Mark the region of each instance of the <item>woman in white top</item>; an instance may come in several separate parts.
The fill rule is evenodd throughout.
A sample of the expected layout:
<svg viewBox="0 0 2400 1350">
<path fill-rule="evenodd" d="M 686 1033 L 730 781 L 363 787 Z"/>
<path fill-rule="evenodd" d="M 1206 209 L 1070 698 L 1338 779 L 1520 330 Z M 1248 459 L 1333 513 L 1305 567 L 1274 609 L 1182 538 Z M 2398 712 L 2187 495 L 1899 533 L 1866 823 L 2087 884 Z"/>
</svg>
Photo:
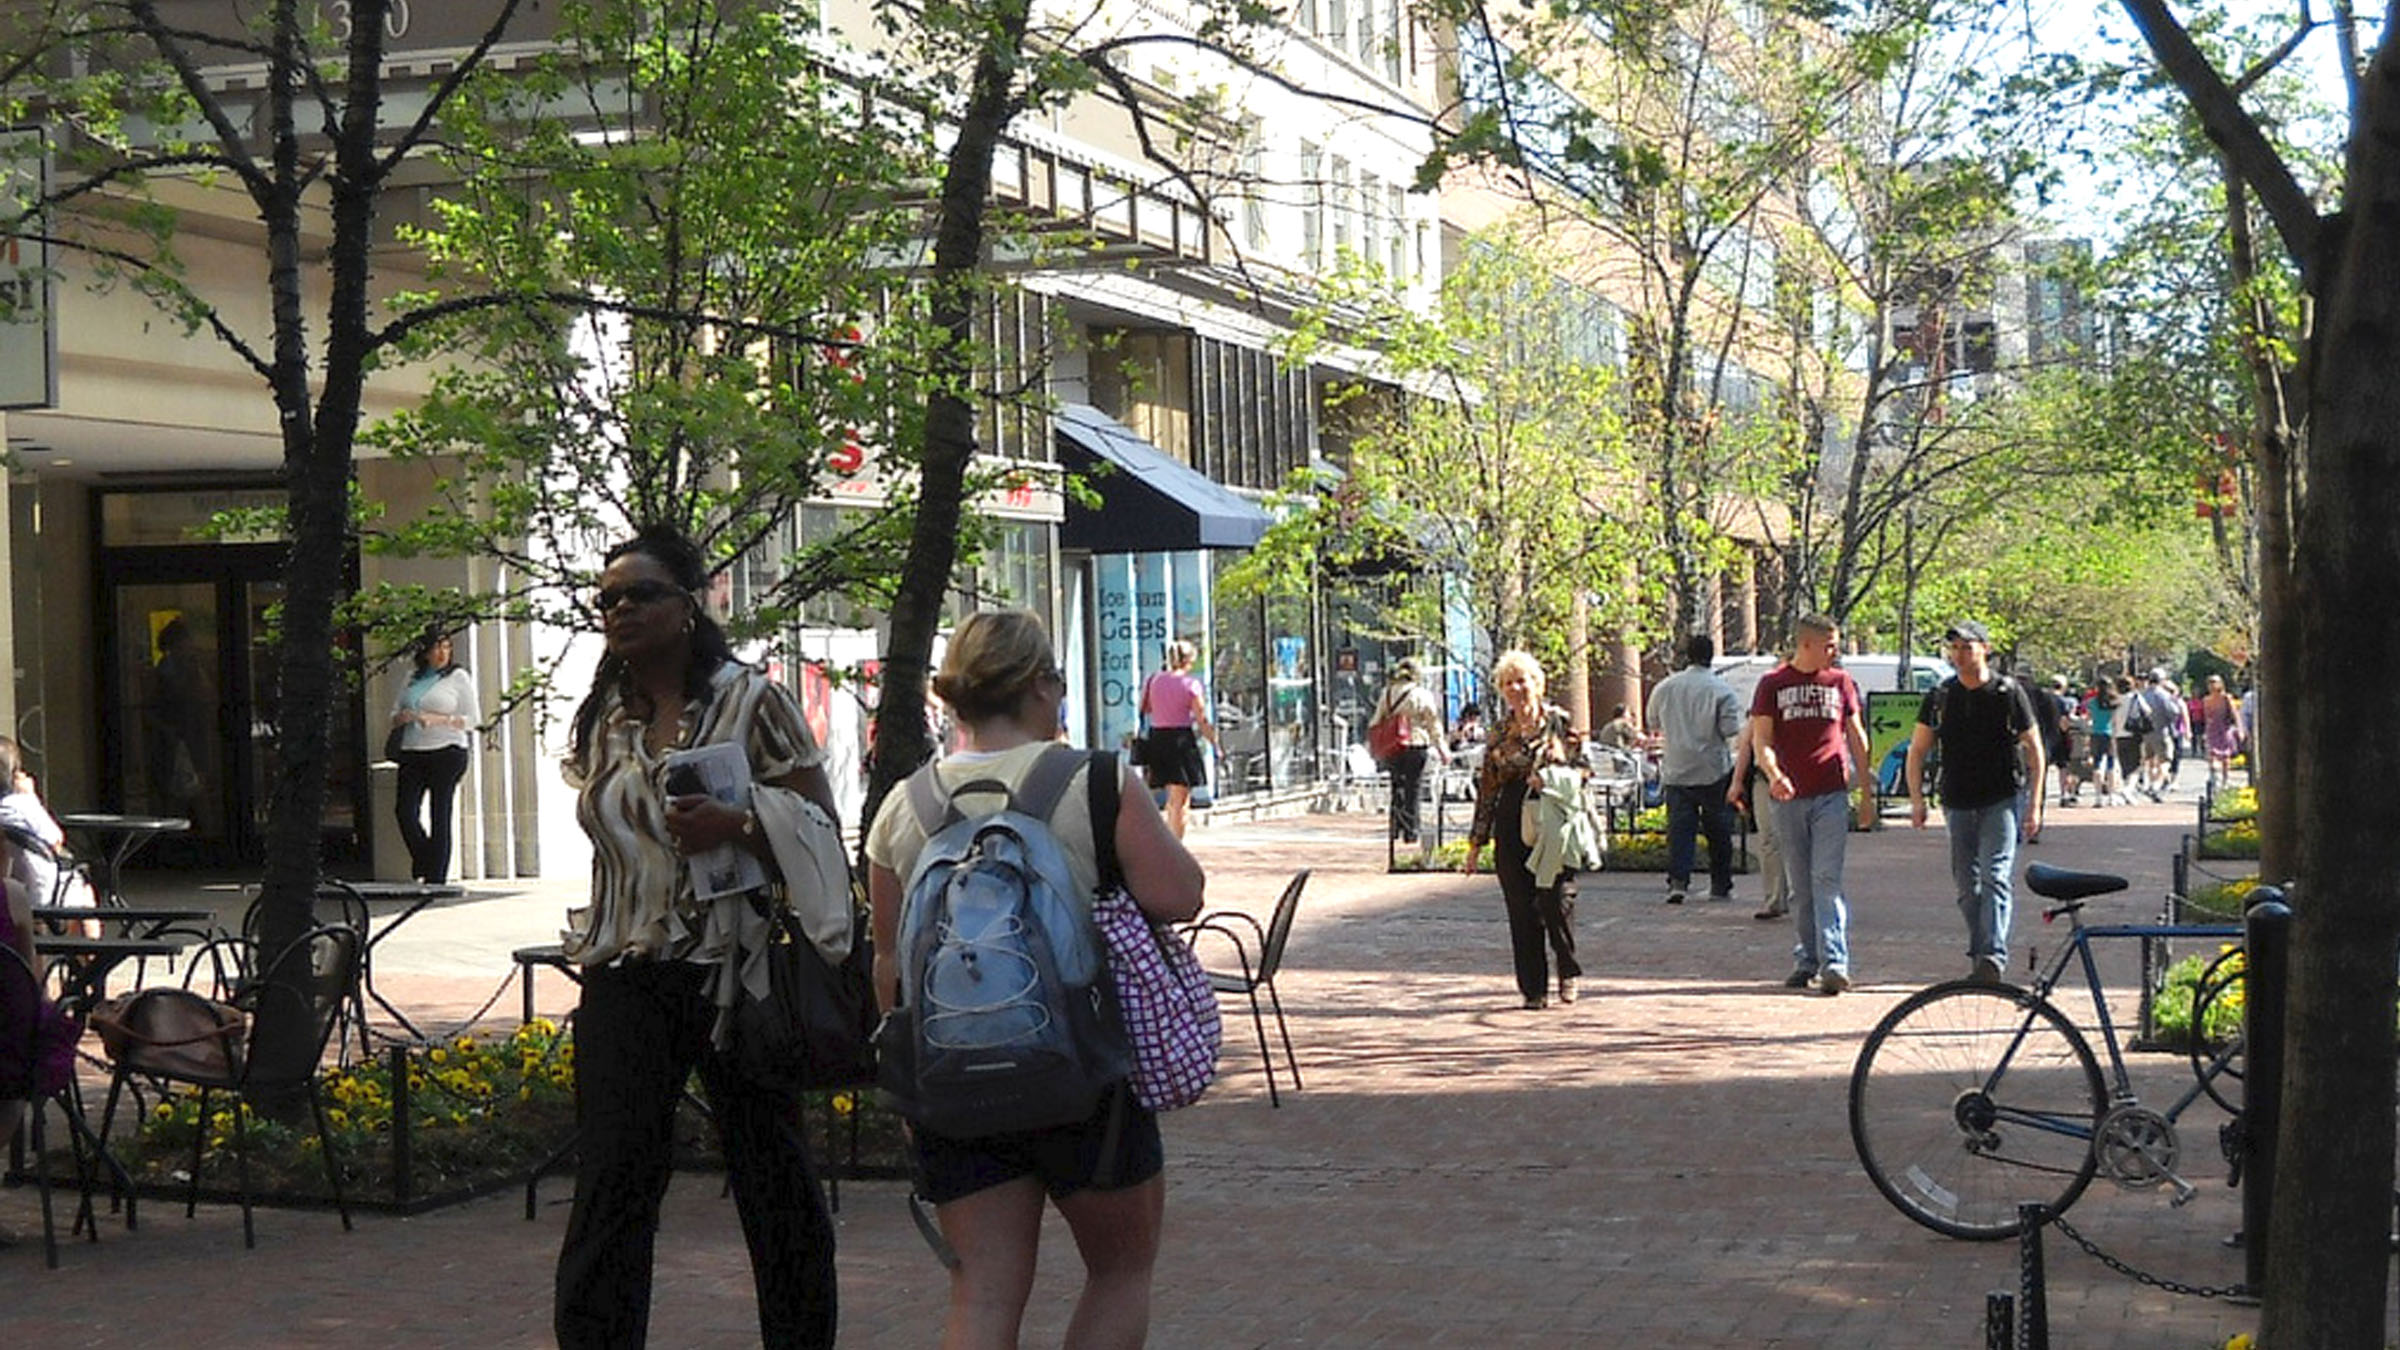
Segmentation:
<svg viewBox="0 0 2400 1350">
<path fill-rule="evenodd" d="M 475 682 L 467 669 L 452 662 L 453 642 L 449 633 L 430 631 L 414 645 L 415 668 L 395 703 L 390 723 L 399 734 L 396 816 L 398 826 L 410 854 L 412 875 L 419 881 L 438 885 L 447 879 L 452 850 L 453 804 L 457 787 L 468 766 L 471 729 L 481 720 Z M 424 810 L 428 797 L 431 803 L 429 824 Z"/>
<path fill-rule="evenodd" d="M 919 1194 L 934 1203 L 941 1231 L 960 1261 L 950 1272 L 949 1307 L 941 1344 L 949 1350 L 1014 1346 L 1033 1283 L 1046 1198 L 1065 1218 L 1086 1267 L 1085 1283 L 1064 1339 L 1068 1346 L 1136 1346 L 1145 1338 L 1164 1213 L 1163 1150 L 1155 1116 L 1119 1087 L 1084 1121 L 1044 1130 L 954 1140 L 917 1127 L 911 1133 Z M 965 727 L 964 745 L 931 770 L 944 793 L 987 780 L 1015 791 L 1057 736 L 1066 683 L 1040 619 L 1026 610 L 972 613 L 954 632 L 933 686 Z M 1157 922 L 1190 919 L 1202 906 L 1204 875 L 1144 790 L 1122 768 L 1113 844 L 1125 885 L 1145 914 Z M 878 999 L 887 1011 L 898 998 L 897 944 L 903 888 L 926 842 L 904 786 L 886 795 L 866 842 Z M 1088 761 L 1070 779 L 1049 821 L 1083 900 L 1099 879 L 1098 848 L 1093 838 Z M 962 793 L 956 807 L 967 819 L 992 813 L 1006 804 L 994 795 Z"/>
<path fill-rule="evenodd" d="M 1399 748 L 1385 766 L 1390 777 L 1389 832 L 1403 844 L 1418 844 L 1420 829 L 1420 793 L 1429 757 L 1448 758 L 1442 740 L 1439 709 L 1432 695 L 1421 685 L 1419 664 L 1411 657 L 1396 662 L 1392 679 L 1377 703 L 1369 726 L 1395 716 L 1400 720 Z"/>
</svg>

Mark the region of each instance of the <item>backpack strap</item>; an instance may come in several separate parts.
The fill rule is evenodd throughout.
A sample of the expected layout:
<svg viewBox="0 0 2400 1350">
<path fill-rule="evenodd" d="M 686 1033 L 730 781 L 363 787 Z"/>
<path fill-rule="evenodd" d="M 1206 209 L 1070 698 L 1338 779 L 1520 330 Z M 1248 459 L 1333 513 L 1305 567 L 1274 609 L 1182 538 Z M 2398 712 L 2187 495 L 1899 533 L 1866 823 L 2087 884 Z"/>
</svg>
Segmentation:
<svg viewBox="0 0 2400 1350">
<path fill-rule="evenodd" d="M 1088 801 L 1099 884 L 1104 891 L 1123 882 L 1122 874 L 1114 843 L 1114 824 L 1119 810 L 1121 777 L 1114 752 L 1098 751 L 1089 756 Z"/>
<path fill-rule="evenodd" d="M 929 839 L 940 831 L 950 810 L 949 797 L 943 791 L 935 775 L 936 761 L 930 760 L 907 779 L 907 789 L 910 802 L 922 832 Z"/>
<path fill-rule="evenodd" d="M 1084 763 L 1086 756 L 1066 746 L 1055 744 L 1046 748 L 1026 775 L 1013 797 L 1011 808 L 1036 820 L 1047 822 L 1064 796 L 1066 788 L 1075 773 Z"/>
</svg>

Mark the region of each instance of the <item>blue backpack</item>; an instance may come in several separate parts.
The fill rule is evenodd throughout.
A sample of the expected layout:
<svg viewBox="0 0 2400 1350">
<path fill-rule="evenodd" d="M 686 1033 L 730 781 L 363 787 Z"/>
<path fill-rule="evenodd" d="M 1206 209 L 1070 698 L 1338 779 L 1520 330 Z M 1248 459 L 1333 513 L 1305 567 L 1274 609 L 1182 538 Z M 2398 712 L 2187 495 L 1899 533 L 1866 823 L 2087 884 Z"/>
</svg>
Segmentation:
<svg viewBox="0 0 2400 1350">
<path fill-rule="evenodd" d="M 963 1139 L 1046 1128 L 1086 1120 L 1132 1067 L 1131 1047 L 1121 1023 L 1106 953 L 1048 821 L 1085 755 L 1057 745 L 1041 755 L 1017 794 L 992 779 L 964 783 L 946 798 L 929 765 L 907 781 L 910 804 L 928 839 L 906 884 L 896 940 L 899 968 L 899 1000 L 878 1033 L 879 1081 L 885 1098 L 904 1118 L 937 1134 Z M 1114 755 L 1092 756 L 1093 816 L 1114 825 L 1116 785 Z M 970 818 L 958 812 L 957 796 L 1004 795 L 1004 810 Z"/>
</svg>

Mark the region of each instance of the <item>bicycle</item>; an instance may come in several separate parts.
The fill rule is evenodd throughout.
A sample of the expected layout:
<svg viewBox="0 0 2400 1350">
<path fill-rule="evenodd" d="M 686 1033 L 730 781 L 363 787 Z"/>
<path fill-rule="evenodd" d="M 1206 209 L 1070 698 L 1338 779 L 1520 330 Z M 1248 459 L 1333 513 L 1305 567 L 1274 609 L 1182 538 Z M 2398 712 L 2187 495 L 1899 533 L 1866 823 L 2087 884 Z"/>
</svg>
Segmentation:
<svg viewBox="0 0 2400 1350">
<path fill-rule="evenodd" d="M 1853 1069 L 1848 1100 L 1852 1143 L 1872 1183 L 1903 1215 L 1939 1233 L 1968 1240 L 2001 1240 L 2021 1232 L 2020 1204 L 2039 1203 L 2053 1217 L 2070 1207 L 2103 1167 L 2117 1184 L 2137 1190 L 2171 1182 L 2179 1206 L 2196 1192 L 2174 1169 L 2181 1153 L 2174 1126 L 2185 1110 L 2205 1095 L 2226 1105 L 2215 1080 L 2239 1074 L 2239 1040 L 2195 1062 L 2195 1083 L 2162 1112 L 2142 1105 L 2134 1091 L 2091 947 L 2096 938 L 2240 938 L 2239 924 L 2141 924 L 2085 926 L 2080 915 L 2087 899 L 2127 889 L 2125 878 L 2033 864 L 2024 876 L 2027 890 L 2057 904 L 2043 910 L 2045 923 L 2065 915 L 2073 931 L 2029 987 L 1961 981 L 1933 985 L 1903 1000 L 1868 1035 Z M 2072 961 L 2079 964 L 2109 1059 L 2106 1079 L 2086 1037 L 2050 999 Z"/>
</svg>

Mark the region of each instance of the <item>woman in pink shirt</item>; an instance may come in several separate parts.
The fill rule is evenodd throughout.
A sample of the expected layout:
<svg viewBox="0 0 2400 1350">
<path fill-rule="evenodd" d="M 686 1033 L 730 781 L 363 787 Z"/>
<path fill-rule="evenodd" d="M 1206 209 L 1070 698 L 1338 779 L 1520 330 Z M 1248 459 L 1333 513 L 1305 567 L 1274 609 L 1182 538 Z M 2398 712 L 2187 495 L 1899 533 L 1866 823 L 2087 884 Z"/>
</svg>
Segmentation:
<svg viewBox="0 0 2400 1350">
<path fill-rule="evenodd" d="M 1191 790 L 1206 781 L 1205 767 L 1198 743 L 1204 739 L 1215 747 L 1218 738 L 1207 714 L 1205 687 L 1191 671 L 1198 655 L 1195 643 L 1176 639 L 1166 649 L 1167 668 L 1151 675 L 1143 684 L 1138 709 L 1149 729 L 1143 745 L 1143 765 L 1149 786 L 1166 789 L 1164 815 L 1176 839 L 1184 836 Z"/>
</svg>

